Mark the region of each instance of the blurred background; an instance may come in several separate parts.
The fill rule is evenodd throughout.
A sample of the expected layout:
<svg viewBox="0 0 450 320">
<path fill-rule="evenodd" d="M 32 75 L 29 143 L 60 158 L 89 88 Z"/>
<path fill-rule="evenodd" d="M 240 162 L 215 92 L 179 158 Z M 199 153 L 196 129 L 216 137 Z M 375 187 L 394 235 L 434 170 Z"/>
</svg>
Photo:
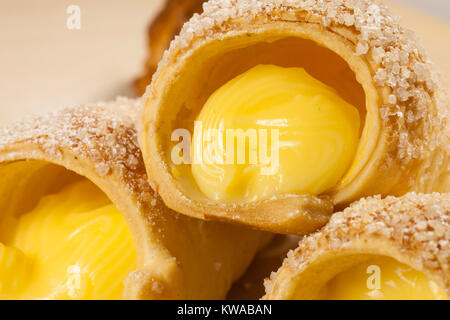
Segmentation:
<svg viewBox="0 0 450 320">
<path fill-rule="evenodd" d="M 24 114 L 49 111 L 59 107 L 111 99 L 118 95 L 136 96 L 133 81 L 142 74 L 147 53 L 147 29 L 151 20 L 161 7 L 163 0 L 0 0 L 0 104 L 0 124 L 21 118 Z M 450 61 L 448 57 L 450 50 L 450 0 L 385 0 L 392 10 L 402 17 L 404 24 L 415 31 L 422 41 L 443 74 L 450 74 Z M 67 10 L 72 4 L 80 8 L 80 29 L 69 29 L 66 24 L 70 15 Z"/>
<path fill-rule="evenodd" d="M 450 1 L 448 0 L 402 0 L 401 2 L 405 4 L 409 4 L 418 8 L 424 10 L 448 20 L 450 19 Z"/>
</svg>

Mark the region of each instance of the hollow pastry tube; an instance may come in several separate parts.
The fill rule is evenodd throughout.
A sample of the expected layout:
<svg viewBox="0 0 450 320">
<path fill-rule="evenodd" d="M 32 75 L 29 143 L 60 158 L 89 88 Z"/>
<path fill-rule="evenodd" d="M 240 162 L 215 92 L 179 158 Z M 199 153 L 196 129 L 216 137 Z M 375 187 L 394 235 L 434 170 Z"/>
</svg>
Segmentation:
<svg viewBox="0 0 450 320">
<path fill-rule="evenodd" d="M 265 282 L 266 292 L 265 299 L 305 299 L 354 300 L 387 299 L 398 300 L 449 299 L 450 293 L 450 195 L 437 193 L 429 194 L 420 194 L 410 193 L 399 198 L 391 197 L 384 199 L 377 197 L 363 199 L 353 204 L 342 212 L 336 213 L 322 230 L 300 241 L 299 247 L 289 253 L 282 266 Z"/>
<path fill-rule="evenodd" d="M 408 192 L 449 192 L 448 147 L 449 136 L 448 115 L 449 107 L 440 83 L 434 74 L 425 52 L 412 33 L 401 26 L 397 18 L 383 5 L 366 0 L 356 1 L 286 1 L 212 0 L 204 4 L 204 12 L 187 22 L 166 53 L 144 97 L 139 139 L 148 174 L 167 206 L 185 215 L 202 219 L 228 221 L 278 233 L 307 234 L 326 224 L 332 213 L 363 197 L 377 194 L 400 196 Z"/>
<path fill-rule="evenodd" d="M 270 240 L 271 235 L 221 223 L 200 221 L 180 215 L 167 208 L 148 182 L 134 127 L 138 101 L 119 99 L 115 102 L 69 108 L 42 116 L 33 117 L 0 130 L 0 299 L 220 299 L 225 297 L 231 285 L 247 268 L 256 252 Z"/>
</svg>

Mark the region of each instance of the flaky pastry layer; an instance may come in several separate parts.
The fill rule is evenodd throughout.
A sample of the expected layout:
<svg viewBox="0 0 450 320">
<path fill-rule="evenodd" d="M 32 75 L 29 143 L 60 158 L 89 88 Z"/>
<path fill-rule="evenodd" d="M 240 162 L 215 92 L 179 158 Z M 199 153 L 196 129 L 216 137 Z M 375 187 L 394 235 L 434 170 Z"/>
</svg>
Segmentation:
<svg viewBox="0 0 450 320">
<path fill-rule="evenodd" d="M 363 199 L 353 204 L 342 212 L 335 214 L 323 229 L 300 241 L 298 248 L 289 252 L 282 266 L 265 281 L 266 292 L 265 299 L 290 299 L 294 296 L 299 299 L 312 299 L 321 287 L 334 276 L 363 260 L 368 256 L 382 256 L 392 258 L 424 274 L 434 281 L 450 295 L 450 194 L 420 194 L 410 193 L 400 198 L 390 197 L 383 199 L 379 196 Z"/>
<path fill-rule="evenodd" d="M 0 169 L 2 173 L 0 208 L 3 215 L 16 212 L 14 205 L 29 204 L 59 183 L 61 175 L 66 171 L 73 172 L 92 181 L 105 193 L 124 216 L 133 236 L 137 253 L 137 269 L 128 276 L 125 285 L 124 299 L 219 299 L 225 297 L 233 281 L 240 277 L 250 263 L 255 253 L 271 239 L 270 235 L 220 223 L 207 223 L 180 215 L 168 209 L 152 188 L 148 180 L 137 140 L 135 124 L 138 101 L 119 98 L 116 102 L 68 108 L 42 116 L 32 117 L 4 128 L 0 129 Z M 24 162 L 21 172 L 10 170 L 9 164 Z M 32 190 L 27 189 L 27 183 L 31 180 L 40 187 Z M 44 165 L 55 167 L 51 170 L 39 170 Z"/>
<path fill-rule="evenodd" d="M 401 26 L 398 19 L 384 5 L 368 0 L 319 1 L 281 0 L 268 1 L 256 0 L 212 0 L 204 4 L 204 12 L 186 23 L 165 54 L 154 77 L 154 81 L 147 89 L 143 102 L 144 113 L 140 126 L 140 142 L 149 177 L 153 180 L 166 204 L 178 212 L 198 218 L 225 220 L 275 232 L 303 234 L 313 231 L 325 224 L 333 211 L 363 197 L 378 194 L 399 196 L 411 191 L 420 192 L 446 192 L 450 191 L 448 163 L 450 133 L 448 124 L 449 110 L 448 102 L 424 50 L 413 34 Z M 338 88 L 339 93 L 358 104 L 364 125 L 357 157 L 349 172 L 335 188 L 318 196 L 299 194 L 281 195 L 260 202 L 230 205 L 194 197 L 170 171 L 171 163 L 167 156 L 170 152 L 167 147 L 171 131 L 193 117 L 207 94 L 212 94 L 215 84 L 222 84 L 260 61 L 272 63 L 271 59 L 287 64 L 296 57 L 289 50 L 289 43 L 296 42 L 332 58 L 321 62 L 336 73 L 336 79 L 330 79 L 338 86 L 348 81 L 353 88 Z M 311 55 L 305 68 L 327 74 Z M 284 53 L 285 57 L 260 57 L 267 48 Z M 347 65 L 340 82 L 336 69 L 343 64 Z M 351 96 L 361 88 L 363 98 Z M 292 50 L 301 57 L 305 50 Z M 238 62 L 244 65 L 239 69 Z"/>
</svg>

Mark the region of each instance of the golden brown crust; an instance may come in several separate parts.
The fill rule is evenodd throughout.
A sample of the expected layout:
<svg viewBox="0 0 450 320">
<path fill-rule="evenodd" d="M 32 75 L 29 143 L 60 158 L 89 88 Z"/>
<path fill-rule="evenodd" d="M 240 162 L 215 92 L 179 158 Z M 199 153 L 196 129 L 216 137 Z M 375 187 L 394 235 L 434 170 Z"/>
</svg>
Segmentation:
<svg viewBox="0 0 450 320">
<path fill-rule="evenodd" d="M 70 108 L 36 117 L 32 116 L 22 121 L 0 128 L 0 161 L 4 162 L 17 157 L 17 153 L 25 146 L 31 145 L 36 149 L 35 154 L 40 153 L 42 157 L 62 160 L 65 153 L 76 155 L 76 160 L 89 162 L 95 164 L 96 174 L 102 177 L 112 174 L 116 175 L 120 183 L 125 185 L 130 192 L 137 200 L 141 207 L 157 199 L 147 182 L 145 169 L 140 159 L 140 150 L 135 138 L 134 122 L 138 108 L 139 100 L 131 100 L 124 98 L 118 98 L 114 103 L 99 103 L 95 105 Z"/>
<path fill-rule="evenodd" d="M 126 219 L 134 238 L 138 257 L 138 270 L 131 273 L 126 282 L 124 297 L 130 299 L 211 299 L 224 298 L 233 281 L 239 277 L 250 263 L 255 253 L 270 240 L 271 236 L 260 232 L 243 229 L 220 223 L 207 223 L 182 216 L 168 209 L 149 184 L 138 144 L 135 124 L 138 101 L 119 98 L 116 102 L 68 108 L 42 116 L 32 117 L 4 128 L 0 129 L 0 166 L 3 182 L 0 186 L 0 194 L 11 191 L 11 197 L 0 197 L 0 209 L 4 207 L 2 202 L 10 201 L 12 196 L 23 201 L 28 201 L 30 195 L 19 194 L 21 188 L 13 188 L 4 181 L 25 183 L 29 176 L 39 179 L 42 184 L 58 181 L 57 174 L 51 181 L 49 176 L 30 175 L 34 162 L 57 165 L 90 179 L 109 197 Z M 23 172 L 15 173 L 11 169 L 15 163 L 23 163 Z M 241 251 L 235 251 L 237 243 L 246 248 Z M 3 214 L 9 211 L 1 210 Z"/>
<path fill-rule="evenodd" d="M 290 299 L 296 290 L 300 290 L 299 283 L 306 287 L 314 280 L 306 278 L 313 269 L 318 270 L 319 263 L 330 269 L 323 272 L 325 280 L 335 273 L 333 260 L 337 261 L 339 257 L 353 257 L 357 255 L 375 254 L 391 257 L 424 273 L 445 289 L 450 296 L 450 194 L 420 194 L 410 193 L 400 198 L 390 197 L 383 199 L 376 197 L 363 199 L 353 204 L 342 212 L 336 213 L 322 230 L 300 241 L 298 248 L 288 253 L 282 267 L 265 282 L 266 290 L 266 299 Z M 307 292 L 301 297 L 308 298 Z M 315 272 L 317 278 L 321 277 Z"/>
<path fill-rule="evenodd" d="M 149 52 L 145 67 L 145 74 L 135 82 L 139 94 L 143 94 L 150 83 L 154 72 L 156 71 L 158 64 L 163 55 L 164 51 L 169 48 L 171 42 L 181 29 L 184 23 L 190 19 L 195 13 L 200 13 L 202 10 L 202 5 L 206 0 L 166 0 L 165 4 L 163 8 L 149 26 L 148 35 L 148 46 Z"/>
<path fill-rule="evenodd" d="M 430 110 L 429 105 L 436 97 L 436 92 L 439 85 L 435 75 L 431 71 L 430 62 L 423 48 L 412 32 L 399 25 L 399 18 L 393 14 L 383 5 L 371 0 L 322 1 L 318 0 L 304 1 L 280 0 L 275 1 L 245 0 L 211 0 L 204 5 L 204 14 L 195 16 L 187 23 L 172 43 L 158 70 L 164 70 L 164 66 L 192 53 L 191 51 L 205 43 L 228 36 L 232 33 L 243 33 L 247 24 L 256 23 L 262 27 L 266 23 L 282 21 L 317 23 L 355 44 L 355 54 L 364 57 L 373 69 L 373 80 L 379 88 L 388 89 L 383 95 L 382 116 L 385 123 L 392 121 L 398 126 L 397 133 L 410 133 L 399 141 L 398 157 L 407 161 L 414 157 L 420 156 L 424 152 L 421 141 L 414 141 L 414 137 L 424 137 L 437 125 L 448 132 L 448 127 L 429 118 L 430 112 L 441 113 L 440 119 L 448 120 L 448 101 L 438 101 L 446 104 L 447 108 L 434 108 Z M 423 121 L 423 126 L 417 123 Z M 429 143 L 437 143 L 433 140 Z"/>
<path fill-rule="evenodd" d="M 160 194 L 168 206 L 184 214 L 202 218 L 227 220 L 277 232 L 284 232 L 296 224 L 291 221 L 282 224 L 284 213 L 279 215 L 269 206 L 273 203 L 253 204 L 264 222 L 258 222 L 246 206 L 230 207 L 210 206 L 201 201 L 196 201 L 180 188 L 176 180 L 168 171 L 169 165 L 162 154 L 168 150 L 163 150 L 168 115 L 179 112 L 175 104 L 184 104 L 178 97 L 191 91 L 199 90 L 196 83 L 199 79 L 188 79 L 194 72 L 189 68 L 207 68 L 207 63 L 201 60 L 238 46 L 243 47 L 245 43 L 268 42 L 285 37 L 303 37 L 331 50 L 341 57 L 355 74 L 365 93 L 365 105 L 367 113 L 363 135 L 368 142 L 360 144 L 361 156 L 358 165 L 344 184 L 338 186 L 327 194 L 328 198 L 308 196 L 307 204 L 322 200 L 321 217 L 328 212 L 330 202 L 340 208 L 362 197 L 377 194 L 399 196 L 411 191 L 420 192 L 448 192 L 450 188 L 448 163 L 450 131 L 448 125 L 449 107 L 424 51 L 411 32 L 401 27 L 397 18 L 383 5 L 367 0 L 319 1 L 279 0 L 275 1 L 241 0 L 212 0 L 204 4 L 204 14 L 194 16 L 184 27 L 166 52 L 144 97 L 144 115 L 141 123 L 140 140 L 148 173 L 157 186 Z M 307 230 L 312 231 L 321 223 L 317 222 L 300 230 L 288 230 L 300 234 Z M 311 222 L 316 218 L 313 213 L 308 215 Z"/>
<path fill-rule="evenodd" d="M 293 1 L 283 0 L 273 1 L 233 0 L 229 1 L 211 0 L 205 4 L 203 14 L 194 17 L 187 23 L 172 43 L 158 69 L 163 70 L 166 65 L 182 59 L 204 43 L 246 31 L 246 26 L 255 22 L 263 28 L 264 24 L 278 21 L 307 22 L 321 25 L 348 40 L 355 45 L 355 53 L 365 59 L 371 67 L 373 80 L 381 92 L 380 114 L 386 127 L 393 128 L 390 137 L 391 161 L 401 160 L 405 165 L 414 159 L 428 157 L 430 150 L 424 147 L 426 143 L 432 151 L 450 139 L 450 130 L 448 125 L 449 111 L 448 99 L 440 89 L 440 85 L 425 51 L 412 32 L 399 25 L 399 18 L 390 12 L 384 5 L 368 0 L 320 1 L 316 0 L 306 1 Z"/>
</svg>

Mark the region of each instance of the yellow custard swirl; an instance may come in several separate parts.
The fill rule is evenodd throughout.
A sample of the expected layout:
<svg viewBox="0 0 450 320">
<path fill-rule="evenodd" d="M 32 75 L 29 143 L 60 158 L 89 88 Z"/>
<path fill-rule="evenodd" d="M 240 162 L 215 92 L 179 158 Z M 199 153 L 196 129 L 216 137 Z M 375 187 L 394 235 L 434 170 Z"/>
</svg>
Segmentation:
<svg viewBox="0 0 450 320">
<path fill-rule="evenodd" d="M 130 272 L 136 269 L 136 253 L 131 233 L 122 215 L 101 190 L 88 180 L 83 180 L 67 186 L 57 193 L 43 197 L 34 209 L 10 221 L 1 227 L 0 242 L 0 299 L 121 299 L 124 286 L 124 281 Z"/>
<path fill-rule="evenodd" d="M 438 300 L 449 299 L 444 290 L 431 280 L 424 274 L 391 258 L 380 257 L 354 267 L 334 277 L 326 286 L 320 298 L 330 300 Z"/>
<path fill-rule="evenodd" d="M 195 125 L 192 146 L 192 174 L 200 190 L 211 200 L 243 202 L 260 200 L 274 195 L 286 193 L 320 194 L 334 187 L 348 170 L 354 158 L 359 141 L 360 117 L 358 110 L 339 96 L 336 91 L 309 75 L 303 68 L 284 68 L 272 65 L 258 65 L 230 81 L 217 90 L 208 100 L 199 114 Z M 237 138 L 240 133 L 243 139 Z"/>
</svg>

